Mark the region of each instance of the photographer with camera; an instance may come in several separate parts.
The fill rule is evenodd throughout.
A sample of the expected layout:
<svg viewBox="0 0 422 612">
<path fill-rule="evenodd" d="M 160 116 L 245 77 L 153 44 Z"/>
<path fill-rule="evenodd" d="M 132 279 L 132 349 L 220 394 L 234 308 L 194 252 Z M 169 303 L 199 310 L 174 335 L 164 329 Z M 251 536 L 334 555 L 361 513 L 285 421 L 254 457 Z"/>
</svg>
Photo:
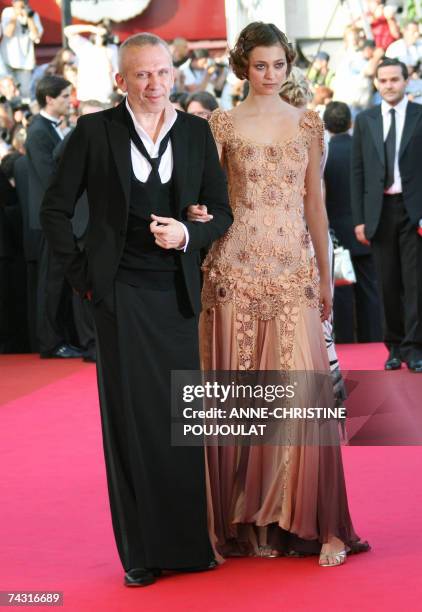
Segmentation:
<svg viewBox="0 0 422 612">
<path fill-rule="evenodd" d="M 23 0 L 12 0 L 12 6 L 4 9 L 1 16 L 1 21 L 3 36 L 0 47 L 4 62 L 8 71 L 19 83 L 21 95 L 25 98 L 29 97 L 29 90 L 32 72 L 35 66 L 35 56 L 34 45 L 39 43 L 43 32 L 43 28 L 38 14 L 32 10 L 28 3 Z"/>
<path fill-rule="evenodd" d="M 77 79 L 77 100 L 84 101 L 95 99 L 102 103 L 108 103 L 114 87 L 113 76 L 113 52 L 114 38 L 106 27 L 87 24 L 77 24 L 64 27 L 64 33 L 68 41 L 69 46 L 76 55 L 78 68 Z M 87 33 L 91 35 L 89 39 L 80 34 Z"/>
</svg>

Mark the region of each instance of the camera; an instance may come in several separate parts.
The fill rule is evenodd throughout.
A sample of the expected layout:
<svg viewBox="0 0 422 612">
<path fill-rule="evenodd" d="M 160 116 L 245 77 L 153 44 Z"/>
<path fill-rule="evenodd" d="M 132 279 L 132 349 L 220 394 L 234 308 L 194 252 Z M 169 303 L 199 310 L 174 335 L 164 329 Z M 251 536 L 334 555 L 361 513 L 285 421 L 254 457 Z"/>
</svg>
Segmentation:
<svg viewBox="0 0 422 612">
<path fill-rule="evenodd" d="M 25 1 L 25 10 L 28 17 L 31 18 L 34 16 L 35 12 L 29 4 L 30 3 L 26 0 Z"/>
<path fill-rule="evenodd" d="M 106 45 L 118 45 L 120 44 L 120 40 L 119 36 L 111 34 L 112 33 L 108 33 L 104 36 L 103 41 L 104 41 L 103 44 Z"/>
</svg>

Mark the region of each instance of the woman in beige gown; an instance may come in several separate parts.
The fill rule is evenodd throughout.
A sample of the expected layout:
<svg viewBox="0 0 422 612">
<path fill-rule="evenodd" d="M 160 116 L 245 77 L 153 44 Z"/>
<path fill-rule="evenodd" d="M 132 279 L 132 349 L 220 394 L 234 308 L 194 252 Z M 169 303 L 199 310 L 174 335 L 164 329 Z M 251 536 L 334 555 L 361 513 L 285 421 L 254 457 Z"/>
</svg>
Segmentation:
<svg viewBox="0 0 422 612">
<path fill-rule="evenodd" d="M 323 146 L 323 124 L 315 112 L 295 109 L 282 100 L 278 93 L 290 70 L 294 54 L 284 34 L 272 24 L 252 23 L 243 30 L 231 55 L 232 66 L 237 75 L 250 81 L 247 100 L 231 111 L 214 111 L 210 123 L 227 176 L 234 222 L 226 235 L 212 246 L 204 262 L 203 311 L 199 322 L 203 370 L 244 370 L 321 371 L 329 373 L 329 364 L 320 321 L 328 317 L 331 309 L 330 274 L 327 253 L 327 220 L 321 196 L 320 163 Z M 329 566 L 343 564 L 348 552 L 368 549 L 355 534 L 349 514 L 337 424 L 334 420 L 331 430 L 332 443 L 326 446 L 289 444 L 273 445 L 207 447 L 209 509 L 211 538 L 217 551 L 224 556 L 237 555 L 277 556 L 281 554 L 320 554 L 320 565 Z M 190 218 L 205 223 L 208 219 L 206 206 L 190 207 Z"/>
</svg>

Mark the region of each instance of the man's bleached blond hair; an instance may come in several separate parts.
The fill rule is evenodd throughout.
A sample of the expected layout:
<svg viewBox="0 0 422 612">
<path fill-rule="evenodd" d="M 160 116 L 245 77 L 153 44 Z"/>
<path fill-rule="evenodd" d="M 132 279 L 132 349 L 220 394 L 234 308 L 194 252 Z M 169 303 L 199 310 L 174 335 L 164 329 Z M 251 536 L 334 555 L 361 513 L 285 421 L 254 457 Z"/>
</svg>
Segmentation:
<svg viewBox="0 0 422 612">
<path fill-rule="evenodd" d="M 123 65 L 123 59 L 125 51 L 129 48 L 137 47 L 140 48 L 147 46 L 156 46 L 160 45 L 168 52 L 172 65 L 172 56 L 170 48 L 166 41 L 152 33 L 145 32 L 130 36 L 122 43 L 119 49 L 118 58 L 118 68 L 120 73 L 122 73 Z"/>
</svg>

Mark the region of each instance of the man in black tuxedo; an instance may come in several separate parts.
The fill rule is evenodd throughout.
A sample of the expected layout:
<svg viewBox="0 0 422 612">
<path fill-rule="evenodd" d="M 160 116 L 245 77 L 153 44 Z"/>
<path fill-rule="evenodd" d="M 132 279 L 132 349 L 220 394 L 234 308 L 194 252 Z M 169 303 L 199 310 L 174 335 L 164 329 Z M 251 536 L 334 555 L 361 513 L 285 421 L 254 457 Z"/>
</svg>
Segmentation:
<svg viewBox="0 0 422 612">
<path fill-rule="evenodd" d="M 374 262 L 370 247 L 359 243 L 355 237 L 352 215 L 350 192 L 350 170 L 352 139 L 349 133 L 351 126 L 351 113 L 347 104 L 336 101 L 328 104 L 323 117 L 325 126 L 330 135 L 327 160 L 324 173 L 327 213 L 330 227 L 341 245 L 350 251 L 357 281 L 354 285 L 335 287 L 333 308 L 334 316 L 334 329 L 336 343 L 362 342 L 380 342 L 382 337 L 380 304 L 377 286 Z"/>
<path fill-rule="evenodd" d="M 28 179 L 28 160 L 26 155 L 22 155 L 16 161 L 13 169 L 17 198 L 22 221 L 22 228 L 23 250 L 26 266 L 26 300 L 27 322 L 29 345 L 29 351 L 35 353 L 39 352 L 39 343 L 37 331 L 37 294 L 39 261 L 42 241 L 43 241 L 41 229 L 32 229 L 30 226 L 30 203 Z"/>
<path fill-rule="evenodd" d="M 41 229 L 39 218 L 41 204 L 55 167 L 53 156 L 54 149 L 63 138 L 63 134 L 59 127 L 62 116 L 68 114 L 70 101 L 71 84 L 60 76 L 46 76 L 39 81 L 36 91 L 36 97 L 41 109 L 39 114 L 31 122 L 26 143 L 30 210 L 29 224 L 32 230 Z M 81 357 L 83 353 L 68 343 L 72 334 L 73 320 L 72 322 L 71 290 L 65 278 L 62 264 L 51 251 L 43 235 L 42 238 L 38 265 L 37 292 L 37 332 L 41 357 L 70 358 Z"/>
<path fill-rule="evenodd" d="M 0 353 L 8 353 L 17 351 L 16 342 L 16 328 L 21 322 L 16 321 L 15 315 L 16 309 L 14 302 L 15 295 L 12 289 L 13 263 L 17 255 L 12 224 L 12 220 L 9 215 L 12 210 L 16 208 L 16 195 L 15 191 L 1 165 L 0 168 Z"/>
<path fill-rule="evenodd" d="M 103 436 L 113 527 L 127 586 L 150 585 L 163 569 L 207 569 L 214 564 L 207 528 L 203 448 L 171 447 L 170 390 L 171 370 L 199 370 L 198 323 L 201 284 L 200 251 L 224 234 L 232 222 L 225 180 L 208 122 L 174 110 L 168 98 L 174 81 L 171 54 L 165 42 L 152 34 L 140 34 L 128 38 L 119 50 L 118 86 L 128 95 L 118 107 L 81 117 L 67 145 L 57 171 L 43 202 L 41 221 L 50 245 L 65 267 L 66 275 L 75 290 L 92 300 L 97 334 L 97 362 Z M 70 223 L 78 196 L 87 189 L 90 222 L 84 250 L 78 250 Z M 205 203 L 215 218 L 205 225 L 185 221 L 189 204 Z"/>
<path fill-rule="evenodd" d="M 422 175 L 420 164 L 422 157 L 422 106 L 409 102 L 405 96 L 408 74 L 406 66 L 397 60 L 385 59 L 378 65 L 375 83 L 382 97 L 382 104 L 358 114 L 354 130 L 352 156 L 352 179 L 351 186 L 353 215 L 357 240 L 363 244 L 372 244 L 383 301 L 385 324 L 384 342 L 389 350 L 389 356 L 385 364 L 385 370 L 399 369 L 403 360 L 413 372 L 422 372 L 422 238 L 417 232 L 419 222 L 422 218 Z"/>
<path fill-rule="evenodd" d="M 92 307 L 90 302 L 84 299 L 77 293 L 73 291 L 72 302 L 74 318 L 80 345 L 84 353 L 83 361 L 88 362 L 96 362 L 95 330 L 92 312 Z M 72 219 L 73 232 L 79 247 L 83 250 L 89 223 L 89 210 L 87 196 L 85 191 L 79 199 L 75 208 L 75 213 Z M 105 104 L 92 100 L 81 103 L 79 109 L 81 115 L 89 114 L 93 112 L 100 112 L 106 108 Z M 59 162 L 72 132 L 68 132 L 64 139 L 54 149 L 53 156 L 56 166 Z"/>
</svg>

